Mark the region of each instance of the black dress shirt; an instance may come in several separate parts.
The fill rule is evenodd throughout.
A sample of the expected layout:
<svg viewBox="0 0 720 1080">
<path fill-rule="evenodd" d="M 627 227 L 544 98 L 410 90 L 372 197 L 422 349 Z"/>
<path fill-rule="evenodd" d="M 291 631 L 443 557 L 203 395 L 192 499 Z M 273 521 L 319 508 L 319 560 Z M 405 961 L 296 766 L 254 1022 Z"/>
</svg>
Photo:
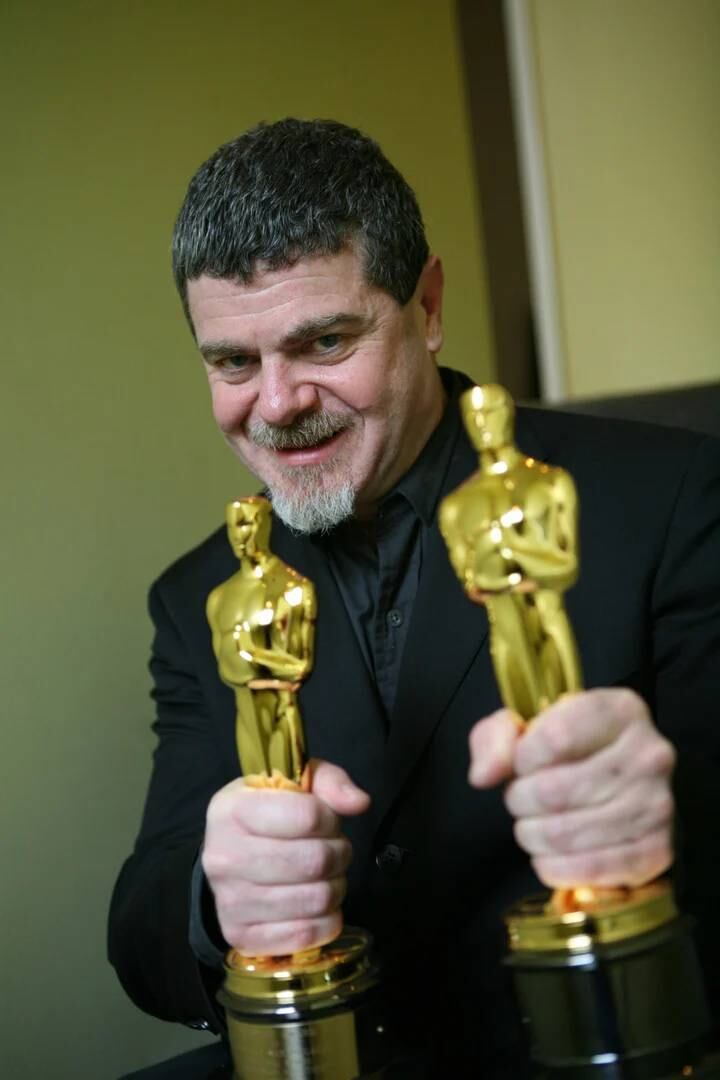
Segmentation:
<svg viewBox="0 0 720 1080">
<path fill-rule="evenodd" d="M 460 427 L 457 399 L 465 386 L 455 372 L 440 369 L 447 400 L 442 418 L 415 462 L 392 490 L 381 499 L 376 518 L 368 522 L 350 520 L 314 540 L 324 551 L 364 657 L 375 683 L 388 720 L 392 711 L 404 645 L 423 561 L 423 526 L 429 526 L 434 519 L 447 470 Z"/>
</svg>

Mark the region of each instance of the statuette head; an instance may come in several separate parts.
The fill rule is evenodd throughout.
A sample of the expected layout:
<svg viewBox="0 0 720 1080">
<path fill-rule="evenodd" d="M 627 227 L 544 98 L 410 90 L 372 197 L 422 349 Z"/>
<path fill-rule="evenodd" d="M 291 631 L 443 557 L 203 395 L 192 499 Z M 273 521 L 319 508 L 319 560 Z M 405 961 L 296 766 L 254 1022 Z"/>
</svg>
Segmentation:
<svg viewBox="0 0 720 1080">
<path fill-rule="evenodd" d="M 498 449 L 512 443 L 514 424 L 514 403 L 508 392 L 499 384 L 487 384 L 471 388 L 462 395 L 460 401 L 461 411 L 467 432 L 477 450 L 490 449 Z"/>
<path fill-rule="evenodd" d="M 238 558 L 268 550 L 271 525 L 271 506 L 269 501 L 261 496 L 254 496 L 228 503 L 226 514 L 228 534 L 233 551 Z"/>
</svg>

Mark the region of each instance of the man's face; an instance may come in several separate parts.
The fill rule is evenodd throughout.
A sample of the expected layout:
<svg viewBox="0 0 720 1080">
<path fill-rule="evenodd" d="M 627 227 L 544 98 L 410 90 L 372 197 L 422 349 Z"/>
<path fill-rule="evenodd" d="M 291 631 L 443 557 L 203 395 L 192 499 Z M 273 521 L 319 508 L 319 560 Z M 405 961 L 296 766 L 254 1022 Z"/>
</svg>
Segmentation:
<svg viewBox="0 0 720 1080">
<path fill-rule="evenodd" d="M 359 517 L 371 516 L 378 500 L 408 470 L 441 416 L 444 398 L 434 358 L 442 343 L 441 320 L 442 273 L 439 262 L 431 257 L 421 276 L 414 298 L 402 308 L 390 295 L 366 282 L 360 258 L 353 249 L 335 255 L 304 258 L 292 267 L 272 271 L 259 268 L 249 284 L 204 275 L 188 284 L 189 308 L 198 344 L 205 360 L 216 423 L 237 455 L 270 489 L 275 509 L 290 525 L 307 532 L 330 526 L 354 510 Z"/>
</svg>

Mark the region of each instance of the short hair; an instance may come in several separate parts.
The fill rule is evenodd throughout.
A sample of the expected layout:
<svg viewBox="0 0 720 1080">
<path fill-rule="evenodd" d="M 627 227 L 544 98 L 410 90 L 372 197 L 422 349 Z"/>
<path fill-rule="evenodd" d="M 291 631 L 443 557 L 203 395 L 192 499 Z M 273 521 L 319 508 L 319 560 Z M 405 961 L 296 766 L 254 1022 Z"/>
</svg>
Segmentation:
<svg viewBox="0 0 720 1080">
<path fill-rule="evenodd" d="M 412 189 L 372 139 L 355 129 L 333 120 L 302 120 L 291 118 L 259 125 L 220 147 L 200 168 L 191 180 L 173 232 L 173 274 L 188 319 L 187 282 L 204 274 L 250 282 L 259 261 L 271 270 L 289 266 L 306 256 L 335 254 L 355 243 L 362 256 L 367 281 L 391 294 L 401 306 L 411 299 L 429 252 L 420 209 Z"/>
</svg>

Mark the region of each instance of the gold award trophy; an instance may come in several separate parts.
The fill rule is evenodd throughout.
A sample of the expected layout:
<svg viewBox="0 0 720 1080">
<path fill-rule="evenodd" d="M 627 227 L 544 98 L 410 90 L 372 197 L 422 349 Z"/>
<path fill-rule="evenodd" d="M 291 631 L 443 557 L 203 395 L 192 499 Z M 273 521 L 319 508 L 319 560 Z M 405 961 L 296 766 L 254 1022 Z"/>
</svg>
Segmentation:
<svg viewBox="0 0 720 1080">
<path fill-rule="evenodd" d="M 210 593 L 206 608 L 221 679 L 234 690 L 236 699 L 236 742 L 246 787 L 309 792 L 312 770 L 306 762 L 303 729 L 296 693 L 312 669 L 316 602 L 313 584 L 270 552 L 271 506 L 264 497 L 250 497 L 228 504 L 226 517 L 230 542 L 239 561 L 239 570 Z M 250 957 L 232 948 L 226 957 L 224 984 L 218 997 L 226 1012 L 236 1080 L 355 1080 L 381 1076 L 388 1052 L 387 1028 L 378 1010 L 378 974 L 370 954 L 370 937 L 365 931 L 347 927 L 331 944 L 290 956 Z"/>
<path fill-rule="evenodd" d="M 510 953 L 518 1000 L 531 1034 L 531 1056 L 541 1076 L 555 1080 L 654 1080 L 695 1075 L 709 1024 L 700 974 L 687 920 L 679 916 L 669 884 L 661 880 L 639 888 L 599 889 L 582 886 L 521 902 L 506 915 Z M 574 636 L 563 604 L 563 592 L 575 583 L 578 571 L 576 489 L 566 471 L 524 456 L 514 443 L 514 404 L 502 386 L 492 384 L 467 390 L 460 400 L 465 427 L 479 454 L 479 469 L 440 505 L 440 526 L 452 564 L 470 600 L 487 607 L 491 654 L 502 701 L 526 724 L 560 696 L 582 690 L 582 675 Z"/>
</svg>

